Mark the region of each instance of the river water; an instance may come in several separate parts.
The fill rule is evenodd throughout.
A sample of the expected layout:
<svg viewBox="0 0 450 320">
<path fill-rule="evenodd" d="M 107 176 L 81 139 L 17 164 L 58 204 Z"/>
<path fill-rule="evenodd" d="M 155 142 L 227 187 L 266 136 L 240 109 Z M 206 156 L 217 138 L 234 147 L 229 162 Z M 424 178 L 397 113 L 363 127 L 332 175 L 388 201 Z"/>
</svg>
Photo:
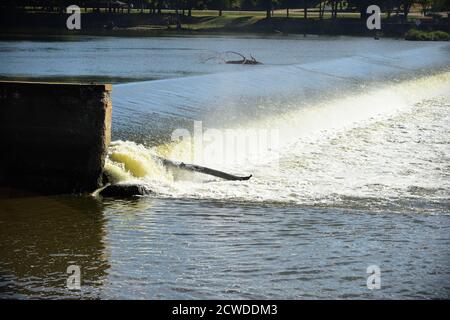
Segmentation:
<svg viewBox="0 0 450 320">
<path fill-rule="evenodd" d="M 113 140 L 105 167 L 109 176 L 120 183 L 132 181 L 147 185 L 155 192 L 150 196 L 127 200 L 103 199 L 95 195 L 0 197 L 0 297 L 16 298 L 153 299 L 330 298 L 450 298 L 450 44 L 339 37 L 313 37 L 199 36 L 191 37 L 119 38 L 74 37 L 10 40 L 0 41 L 0 77 L 113 82 Z M 211 177 L 167 170 L 151 155 L 155 154 L 240 174 L 253 174 L 249 181 L 224 181 Z M 237 51 L 264 62 L 259 66 L 226 65 L 221 59 L 224 51 Z M 81 270 L 81 290 L 66 289 L 68 265 L 78 265 Z M 367 283 L 369 265 L 380 269 L 381 289 L 368 290 Z"/>
</svg>

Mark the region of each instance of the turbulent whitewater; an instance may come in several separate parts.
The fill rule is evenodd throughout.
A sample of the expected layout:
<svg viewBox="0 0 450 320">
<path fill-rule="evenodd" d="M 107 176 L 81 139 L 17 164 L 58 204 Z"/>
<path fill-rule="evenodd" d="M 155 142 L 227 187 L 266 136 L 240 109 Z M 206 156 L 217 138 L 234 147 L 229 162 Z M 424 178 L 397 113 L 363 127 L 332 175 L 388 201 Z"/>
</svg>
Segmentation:
<svg viewBox="0 0 450 320">
<path fill-rule="evenodd" d="M 391 56 L 352 57 L 324 62 L 280 67 L 260 67 L 246 71 L 122 85 L 114 87 L 116 137 L 122 138 L 124 130 L 138 132 L 135 141 L 115 140 L 111 146 L 106 168 L 115 181 L 137 181 L 149 185 L 159 197 L 188 198 L 333 206 L 347 206 L 377 209 L 388 207 L 420 210 L 424 196 L 432 205 L 432 210 L 444 211 L 448 208 L 450 195 L 449 172 L 449 131 L 450 71 L 441 64 L 448 59 L 445 47 L 438 49 L 415 49 Z M 250 181 L 231 182 L 201 175 L 167 171 L 151 154 L 239 173 L 254 174 Z M 173 131 L 181 128 L 193 133 L 196 120 L 201 121 L 202 145 L 191 140 L 171 141 Z M 248 132 L 273 132 L 272 139 L 249 140 Z M 227 142 L 226 135 L 228 131 L 236 132 L 234 139 L 242 139 L 244 148 L 238 148 L 235 140 Z M 416 59 L 425 54 L 431 59 Z M 216 135 L 207 135 L 216 129 Z"/>
</svg>

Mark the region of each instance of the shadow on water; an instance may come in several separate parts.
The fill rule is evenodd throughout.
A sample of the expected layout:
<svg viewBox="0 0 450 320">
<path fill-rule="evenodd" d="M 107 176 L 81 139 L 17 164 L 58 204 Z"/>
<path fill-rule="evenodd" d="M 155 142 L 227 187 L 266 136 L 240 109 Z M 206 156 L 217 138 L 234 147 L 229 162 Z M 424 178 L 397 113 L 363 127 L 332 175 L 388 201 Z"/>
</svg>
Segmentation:
<svg viewBox="0 0 450 320">
<path fill-rule="evenodd" d="M 27 195 L 16 197 L 0 198 L 0 257 L 0 298 L 57 298 L 96 298 L 106 276 L 109 265 L 108 252 L 105 246 L 105 222 L 102 203 L 91 197 L 60 196 L 56 197 L 48 197 Z M 66 272 L 69 265 L 79 265 L 81 270 L 81 291 L 69 291 L 66 286 L 68 276 Z"/>
</svg>

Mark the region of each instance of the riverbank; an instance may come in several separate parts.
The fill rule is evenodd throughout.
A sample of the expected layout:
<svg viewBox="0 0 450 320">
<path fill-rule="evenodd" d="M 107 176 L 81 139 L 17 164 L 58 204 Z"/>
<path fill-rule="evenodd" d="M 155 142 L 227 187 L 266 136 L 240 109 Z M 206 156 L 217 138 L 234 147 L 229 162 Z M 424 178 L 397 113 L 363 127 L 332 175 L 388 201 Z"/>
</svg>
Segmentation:
<svg viewBox="0 0 450 320">
<path fill-rule="evenodd" d="M 406 40 L 415 41 L 450 41 L 450 37 L 449 33 L 441 31 L 422 31 L 415 29 L 411 29 L 406 33 L 405 38 Z"/>
<path fill-rule="evenodd" d="M 245 15 L 241 14 L 184 16 L 171 13 L 157 14 L 136 13 L 132 14 L 110 13 L 82 13 L 81 20 L 81 30 L 67 30 L 66 25 L 67 14 L 55 13 L 21 13 L 12 15 L 2 14 L 0 25 L 2 29 L 1 35 L 4 39 L 9 36 L 34 35 L 84 35 L 107 36 L 152 36 L 174 34 L 230 34 L 243 33 L 266 34 L 303 34 L 326 35 L 373 36 L 397 37 L 402 38 L 411 29 L 417 26 L 413 21 L 402 22 L 394 19 L 383 19 L 381 31 L 368 30 L 364 21 L 355 16 L 336 19 L 322 19 L 314 18 L 304 19 L 297 16 L 287 18 L 287 17 L 276 16 L 268 19 L 261 15 L 249 13 Z M 450 32 L 450 25 L 447 18 L 438 22 L 426 21 L 421 23 L 420 29 L 427 31 L 441 31 Z"/>
</svg>

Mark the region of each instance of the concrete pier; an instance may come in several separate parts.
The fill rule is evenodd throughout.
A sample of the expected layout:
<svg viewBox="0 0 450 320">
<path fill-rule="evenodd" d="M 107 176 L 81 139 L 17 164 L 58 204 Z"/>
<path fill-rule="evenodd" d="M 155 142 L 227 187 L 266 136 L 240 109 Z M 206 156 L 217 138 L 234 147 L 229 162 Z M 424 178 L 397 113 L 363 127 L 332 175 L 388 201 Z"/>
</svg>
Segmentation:
<svg viewBox="0 0 450 320">
<path fill-rule="evenodd" d="M 112 105 L 110 96 L 112 85 L 45 83 L 0 81 L 0 142 L 1 150 L 0 165 L 0 186 L 32 191 L 47 194 L 79 193 L 90 192 L 102 185 L 102 176 L 105 159 L 111 136 L 111 121 Z"/>
</svg>

